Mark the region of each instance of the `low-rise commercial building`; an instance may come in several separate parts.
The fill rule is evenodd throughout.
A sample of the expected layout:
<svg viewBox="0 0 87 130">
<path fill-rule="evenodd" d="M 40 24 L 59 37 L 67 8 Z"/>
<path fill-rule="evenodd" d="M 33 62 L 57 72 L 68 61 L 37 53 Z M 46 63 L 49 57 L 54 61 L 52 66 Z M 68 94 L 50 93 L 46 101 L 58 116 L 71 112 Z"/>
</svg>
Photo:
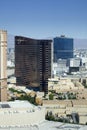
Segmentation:
<svg viewBox="0 0 87 130">
<path fill-rule="evenodd" d="M 13 127 L 17 126 L 21 127 L 22 126 L 26 126 L 32 124 L 37 124 L 44 121 L 45 119 L 45 109 L 40 107 L 35 106 L 26 101 L 17 101 L 13 102 L 0 102 L 0 126 L 4 127 L 8 126 L 7 127 L 11 126 Z M 39 115 L 41 116 L 38 116 Z"/>
<path fill-rule="evenodd" d="M 74 113 L 78 113 L 79 117 L 79 123 L 82 124 L 86 124 L 87 122 L 87 100 L 44 100 L 43 103 L 43 105 L 46 109 L 46 114 L 48 112 L 52 112 L 54 116 L 55 115 L 58 115 L 58 117 L 65 117 L 69 115 L 72 115 Z"/>
</svg>

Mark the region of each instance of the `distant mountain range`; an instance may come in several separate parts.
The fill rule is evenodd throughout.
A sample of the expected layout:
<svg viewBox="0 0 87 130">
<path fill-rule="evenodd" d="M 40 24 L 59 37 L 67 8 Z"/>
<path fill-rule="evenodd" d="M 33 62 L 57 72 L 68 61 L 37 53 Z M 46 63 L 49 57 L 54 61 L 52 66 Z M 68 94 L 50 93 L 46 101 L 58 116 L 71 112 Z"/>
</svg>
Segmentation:
<svg viewBox="0 0 87 130">
<path fill-rule="evenodd" d="M 87 39 L 74 39 L 74 48 L 77 49 L 87 49 Z"/>
<path fill-rule="evenodd" d="M 87 49 L 87 39 L 74 39 L 74 49 Z M 8 38 L 8 48 L 14 48 L 14 35 L 10 35 L 9 33 Z M 51 39 L 51 38 L 50 37 L 50 39 Z"/>
</svg>

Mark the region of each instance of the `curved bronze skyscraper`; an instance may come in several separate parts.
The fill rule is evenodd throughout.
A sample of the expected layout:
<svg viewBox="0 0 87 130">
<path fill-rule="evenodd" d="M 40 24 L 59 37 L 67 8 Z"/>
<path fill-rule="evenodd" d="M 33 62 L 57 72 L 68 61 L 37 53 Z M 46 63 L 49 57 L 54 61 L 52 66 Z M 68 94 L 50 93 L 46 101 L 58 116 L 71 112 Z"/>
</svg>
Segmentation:
<svg viewBox="0 0 87 130">
<path fill-rule="evenodd" d="M 7 99 L 7 31 L 1 30 L 0 31 L 0 101 L 6 101 Z"/>
<path fill-rule="evenodd" d="M 15 39 L 15 67 L 16 81 L 17 85 L 24 85 L 29 88 L 33 88 L 32 89 L 41 91 L 48 92 L 48 78 L 52 77 L 51 76 L 51 42 L 53 41 L 49 40 L 37 40 L 29 38 L 22 37 L 20 36 L 16 36 Z"/>
</svg>

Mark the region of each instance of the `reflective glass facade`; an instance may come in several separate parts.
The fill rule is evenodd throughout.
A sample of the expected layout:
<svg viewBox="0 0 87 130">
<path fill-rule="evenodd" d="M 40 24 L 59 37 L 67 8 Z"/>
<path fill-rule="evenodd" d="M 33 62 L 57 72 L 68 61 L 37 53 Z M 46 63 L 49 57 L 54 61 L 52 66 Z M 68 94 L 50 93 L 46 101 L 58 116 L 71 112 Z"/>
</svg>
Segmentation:
<svg viewBox="0 0 87 130">
<path fill-rule="evenodd" d="M 37 40 L 23 37 L 19 36 L 16 36 L 15 39 L 15 72 L 17 85 L 25 85 L 27 87 L 35 89 L 33 90 L 45 91 L 43 92 L 48 92 L 48 78 L 52 77 L 51 76 L 51 42 L 53 41 L 49 40 Z"/>
<path fill-rule="evenodd" d="M 59 59 L 64 59 L 73 58 L 73 39 L 71 38 L 61 37 L 57 37 L 55 38 L 54 39 L 53 47 L 54 49 L 54 62 L 58 61 L 56 60 Z"/>
</svg>

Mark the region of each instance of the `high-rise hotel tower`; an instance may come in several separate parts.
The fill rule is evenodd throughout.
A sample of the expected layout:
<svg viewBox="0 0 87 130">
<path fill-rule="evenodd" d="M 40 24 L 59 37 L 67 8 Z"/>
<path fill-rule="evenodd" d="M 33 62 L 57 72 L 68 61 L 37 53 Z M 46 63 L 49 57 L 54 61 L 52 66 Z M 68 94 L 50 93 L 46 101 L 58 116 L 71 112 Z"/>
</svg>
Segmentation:
<svg viewBox="0 0 87 130">
<path fill-rule="evenodd" d="M 60 36 L 62 37 L 55 37 L 54 40 L 53 44 L 54 56 L 54 62 L 57 62 L 58 59 L 64 59 L 73 58 L 73 46 L 74 48 L 73 38 L 68 38 L 64 36 Z"/>
<path fill-rule="evenodd" d="M 1 30 L 0 31 L 0 101 L 6 101 L 7 99 L 7 31 Z"/>
<path fill-rule="evenodd" d="M 51 76 L 51 46 L 52 40 L 38 40 L 24 37 L 18 36 L 16 36 L 15 39 L 15 67 L 16 81 L 17 85 L 21 85 L 21 86 L 25 85 L 27 87 L 35 90 L 44 91 L 46 94 L 48 91 L 48 78 L 52 77 Z"/>
</svg>

